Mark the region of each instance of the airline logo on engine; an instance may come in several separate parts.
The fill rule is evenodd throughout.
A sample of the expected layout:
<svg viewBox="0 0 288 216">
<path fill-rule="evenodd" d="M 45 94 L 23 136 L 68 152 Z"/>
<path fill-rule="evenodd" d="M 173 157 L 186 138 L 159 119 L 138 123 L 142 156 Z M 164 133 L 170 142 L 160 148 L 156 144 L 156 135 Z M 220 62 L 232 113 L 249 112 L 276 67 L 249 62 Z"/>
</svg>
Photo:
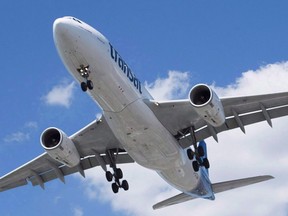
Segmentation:
<svg viewBox="0 0 288 216">
<path fill-rule="evenodd" d="M 134 86 L 139 92 L 141 94 L 142 94 L 141 83 L 132 72 L 131 70 L 126 63 L 121 57 L 118 52 L 114 49 L 112 45 L 109 42 L 110 47 L 110 51 L 111 57 L 117 64 L 119 67 L 127 77 Z"/>
</svg>

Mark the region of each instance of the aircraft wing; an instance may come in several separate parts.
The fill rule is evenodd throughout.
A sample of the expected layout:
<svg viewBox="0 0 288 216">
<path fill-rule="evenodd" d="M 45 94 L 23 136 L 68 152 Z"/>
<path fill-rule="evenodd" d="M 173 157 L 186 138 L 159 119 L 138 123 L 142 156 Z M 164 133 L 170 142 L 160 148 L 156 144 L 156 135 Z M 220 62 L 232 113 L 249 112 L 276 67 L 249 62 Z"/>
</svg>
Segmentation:
<svg viewBox="0 0 288 216">
<path fill-rule="evenodd" d="M 274 178 L 274 177 L 267 175 L 263 176 L 259 176 L 241 179 L 234 180 L 223 182 L 212 184 L 213 191 L 214 193 L 218 193 L 237 188 L 246 186 L 264 181 L 266 181 Z M 199 198 L 199 196 L 194 196 L 188 195 L 184 193 L 181 193 L 177 195 L 165 200 L 158 203 L 153 206 L 154 210 L 173 205 L 185 202 L 191 200 Z"/>
<path fill-rule="evenodd" d="M 217 134 L 224 131 L 236 128 L 240 128 L 245 134 L 245 128 L 244 126 L 263 121 L 267 121 L 270 126 L 272 127 L 271 119 L 288 115 L 288 92 L 283 93 L 279 93 L 262 95 L 226 98 L 222 98 L 221 100 L 226 118 L 225 124 L 219 127 L 213 127 L 207 124 L 196 112 L 188 100 L 180 100 L 157 102 L 159 101 L 147 101 L 146 103 L 151 109 L 160 121 L 179 141 L 180 145 L 184 148 L 189 147 L 194 142 L 198 142 L 212 136 L 218 142 Z M 191 129 L 194 136 L 194 140 L 192 140 Z"/>
<path fill-rule="evenodd" d="M 17 187 L 25 185 L 31 182 L 33 186 L 40 185 L 44 190 L 44 183 L 57 178 L 64 182 L 65 182 L 64 176 L 78 172 L 85 178 L 84 170 L 97 166 L 107 167 L 105 166 L 110 163 L 110 159 L 107 154 L 107 150 L 110 150 L 115 156 L 117 151 L 116 164 L 123 163 L 131 163 L 135 161 L 121 148 L 121 145 L 115 137 L 109 127 L 105 119 L 103 116 L 100 120 L 94 121 L 70 137 L 74 143 L 81 157 L 81 161 L 78 166 L 71 168 L 65 166 L 59 162 L 54 160 L 46 153 L 39 156 L 29 162 L 0 178 L 0 192 Z"/>
</svg>

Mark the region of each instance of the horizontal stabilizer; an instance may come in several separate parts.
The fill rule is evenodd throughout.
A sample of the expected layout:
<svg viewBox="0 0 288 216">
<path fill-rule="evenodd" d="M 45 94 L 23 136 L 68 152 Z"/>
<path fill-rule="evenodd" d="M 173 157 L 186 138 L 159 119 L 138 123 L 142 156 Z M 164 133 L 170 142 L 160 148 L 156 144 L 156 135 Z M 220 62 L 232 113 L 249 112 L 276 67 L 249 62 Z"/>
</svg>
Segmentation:
<svg viewBox="0 0 288 216">
<path fill-rule="evenodd" d="M 229 190 L 245 186 L 269 180 L 274 178 L 275 177 L 268 175 L 264 175 L 266 176 L 260 176 L 247 178 L 235 180 L 223 182 L 212 184 L 213 191 L 214 193 L 218 193 Z"/>
<path fill-rule="evenodd" d="M 213 191 L 214 193 L 218 193 L 229 190 L 249 185 L 269 180 L 275 178 L 269 175 L 264 175 L 266 176 L 259 176 L 235 180 L 223 182 L 212 184 Z M 188 195 L 184 193 L 181 193 L 177 195 L 158 203 L 153 206 L 153 210 L 158 209 L 172 205 L 177 204 L 191 200 L 198 198 L 200 198 L 198 196 L 194 196 Z"/>
</svg>

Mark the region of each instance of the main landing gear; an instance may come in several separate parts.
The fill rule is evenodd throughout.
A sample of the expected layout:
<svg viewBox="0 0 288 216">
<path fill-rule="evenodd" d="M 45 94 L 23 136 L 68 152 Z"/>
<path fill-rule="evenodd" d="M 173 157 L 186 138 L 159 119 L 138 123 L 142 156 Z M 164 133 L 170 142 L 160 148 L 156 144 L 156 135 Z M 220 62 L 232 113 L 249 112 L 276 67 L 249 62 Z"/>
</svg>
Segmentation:
<svg viewBox="0 0 288 216">
<path fill-rule="evenodd" d="M 107 151 L 107 155 L 109 156 L 110 162 L 110 166 L 113 170 L 113 173 L 109 171 L 106 171 L 106 178 L 108 182 L 112 182 L 114 179 L 114 181 L 111 186 L 114 193 L 118 193 L 119 189 L 122 188 L 126 191 L 129 189 L 129 185 L 126 179 L 121 181 L 121 180 L 123 177 L 123 173 L 121 169 L 116 167 L 116 162 L 117 152 L 115 157 L 114 153 L 111 151 Z"/>
<path fill-rule="evenodd" d="M 80 66 L 77 70 L 81 76 L 82 77 L 86 80 L 85 82 L 81 82 L 81 88 L 84 93 L 85 91 L 86 93 L 87 89 L 92 90 L 94 86 L 92 80 L 90 80 L 88 79 L 90 74 L 89 65 L 85 66 L 84 65 L 80 65 Z"/>
<path fill-rule="evenodd" d="M 194 152 L 191 148 L 187 149 L 187 155 L 190 160 L 193 160 L 192 163 L 193 168 L 195 172 L 198 172 L 201 165 L 207 169 L 211 168 L 210 167 L 210 165 L 209 161 L 205 155 L 205 151 L 203 147 L 203 146 L 195 144 L 194 146 L 193 144 L 194 150 Z M 196 158 L 195 159 L 195 160 L 192 159 Z"/>
</svg>

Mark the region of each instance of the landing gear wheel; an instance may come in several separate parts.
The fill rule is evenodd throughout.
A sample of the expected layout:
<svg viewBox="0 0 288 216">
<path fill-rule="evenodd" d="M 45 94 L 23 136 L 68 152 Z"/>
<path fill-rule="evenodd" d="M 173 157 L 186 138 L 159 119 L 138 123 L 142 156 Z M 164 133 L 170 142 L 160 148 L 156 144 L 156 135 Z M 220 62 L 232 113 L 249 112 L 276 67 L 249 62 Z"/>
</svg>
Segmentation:
<svg viewBox="0 0 288 216">
<path fill-rule="evenodd" d="M 199 171 L 199 163 L 197 161 L 193 161 L 192 164 L 194 171 L 197 172 Z"/>
<path fill-rule="evenodd" d="M 208 159 L 206 158 L 204 158 L 203 161 L 203 166 L 207 169 L 211 168 L 210 167 L 210 164 Z"/>
<path fill-rule="evenodd" d="M 89 90 L 92 90 L 94 86 L 92 81 L 91 80 L 87 80 L 87 86 Z"/>
<path fill-rule="evenodd" d="M 187 155 L 190 160 L 193 160 L 194 156 L 194 151 L 193 153 L 192 149 L 188 148 L 190 149 L 187 149 Z"/>
<path fill-rule="evenodd" d="M 106 178 L 108 182 L 111 182 L 113 179 L 113 174 L 109 171 L 107 171 L 106 174 Z"/>
<path fill-rule="evenodd" d="M 129 189 L 129 185 L 127 181 L 125 180 L 123 180 L 122 183 L 121 187 L 126 191 Z"/>
<path fill-rule="evenodd" d="M 88 87 L 86 83 L 85 82 L 81 82 L 81 88 L 83 92 L 86 92 L 87 91 L 87 87 Z"/>
<path fill-rule="evenodd" d="M 123 173 L 121 169 L 119 168 L 117 168 L 115 172 L 115 174 L 118 179 L 122 179 L 123 177 Z"/>
<path fill-rule="evenodd" d="M 112 190 L 114 193 L 118 193 L 119 189 L 119 187 L 116 183 L 112 183 Z"/>
<path fill-rule="evenodd" d="M 200 146 L 197 148 L 199 156 L 202 157 L 206 154 L 205 153 L 204 150 L 202 146 Z"/>
</svg>

